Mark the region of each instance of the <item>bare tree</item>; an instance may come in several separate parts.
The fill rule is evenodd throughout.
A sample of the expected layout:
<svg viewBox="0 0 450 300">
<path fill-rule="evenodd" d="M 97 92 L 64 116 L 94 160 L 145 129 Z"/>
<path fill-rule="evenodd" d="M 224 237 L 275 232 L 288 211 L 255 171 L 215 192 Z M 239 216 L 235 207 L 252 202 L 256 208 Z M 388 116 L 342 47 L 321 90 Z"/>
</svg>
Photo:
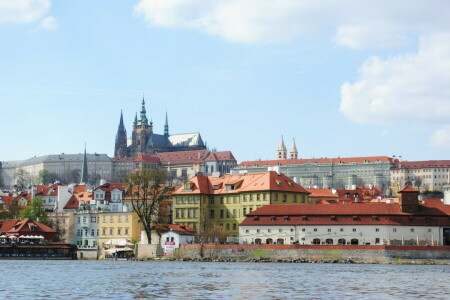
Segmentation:
<svg viewBox="0 0 450 300">
<path fill-rule="evenodd" d="M 29 185 L 30 181 L 30 177 L 29 173 L 22 168 L 18 168 L 20 169 L 17 169 L 14 175 L 14 176 L 16 183 L 17 188 L 21 191 Z"/>
<path fill-rule="evenodd" d="M 149 244 L 151 244 L 152 236 L 151 237 L 152 231 L 157 229 L 155 225 L 158 221 L 158 214 L 160 205 L 167 197 L 171 189 L 165 185 L 167 178 L 167 174 L 166 170 L 160 169 L 139 169 L 128 175 L 127 197 L 131 202 L 133 210 L 138 216 L 146 234 Z"/>
<path fill-rule="evenodd" d="M 65 181 L 69 184 L 72 183 L 76 183 L 76 184 L 80 183 L 81 177 L 81 170 L 77 169 L 73 169 L 75 170 L 68 171 L 66 174 L 67 181 Z"/>
</svg>

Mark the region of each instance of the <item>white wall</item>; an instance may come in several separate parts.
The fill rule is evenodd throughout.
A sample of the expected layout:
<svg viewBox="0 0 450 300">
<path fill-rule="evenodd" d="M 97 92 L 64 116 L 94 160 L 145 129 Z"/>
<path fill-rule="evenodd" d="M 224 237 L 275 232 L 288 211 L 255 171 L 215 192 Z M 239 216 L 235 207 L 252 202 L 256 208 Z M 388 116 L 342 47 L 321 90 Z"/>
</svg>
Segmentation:
<svg viewBox="0 0 450 300">
<path fill-rule="evenodd" d="M 352 239 L 358 239 L 360 245 L 368 243 L 375 246 L 377 237 L 381 243 L 377 244 L 383 244 L 383 240 L 418 240 L 422 243 L 426 240 L 430 245 L 432 241 L 442 246 L 442 228 L 437 226 L 420 226 L 362 225 L 357 226 L 349 225 L 319 225 L 297 226 L 279 226 L 275 225 L 269 226 L 243 226 L 241 225 L 239 229 L 239 242 L 242 244 L 246 243 L 251 244 L 258 238 L 262 239 L 262 243 L 266 244 L 266 239 L 270 238 L 275 242 L 280 238 L 284 239 L 284 244 L 294 244 L 297 240 L 299 244 L 312 244 L 313 239 L 318 238 L 324 243 L 326 239 L 333 239 L 333 244 L 338 244 L 338 240 L 342 238 L 348 242 Z"/>
</svg>

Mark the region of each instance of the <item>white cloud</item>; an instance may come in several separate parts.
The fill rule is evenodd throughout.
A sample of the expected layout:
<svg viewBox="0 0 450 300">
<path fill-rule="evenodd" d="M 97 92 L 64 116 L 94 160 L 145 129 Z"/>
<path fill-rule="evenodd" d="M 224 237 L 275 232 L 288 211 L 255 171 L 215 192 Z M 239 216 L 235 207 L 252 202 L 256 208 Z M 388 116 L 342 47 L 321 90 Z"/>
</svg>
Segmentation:
<svg viewBox="0 0 450 300">
<path fill-rule="evenodd" d="M 0 24 L 11 23 L 29 23 L 38 20 L 44 16 L 48 11 L 51 5 L 51 0 L 0 0 Z"/>
<path fill-rule="evenodd" d="M 377 124 L 396 124 L 437 125 L 442 126 L 450 121 L 450 57 L 450 33 L 437 33 L 421 38 L 417 53 L 401 55 L 386 59 L 375 57 L 370 58 L 360 67 L 358 79 L 354 83 L 345 82 L 341 88 L 341 101 L 340 110 L 347 117 L 355 122 Z M 437 137 L 443 137 L 442 129 L 435 134 L 433 145 L 437 145 Z"/>
<path fill-rule="evenodd" d="M 447 125 L 436 131 L 433 135 L 430 140 L 430 144 L 432 147 L 441 148 L 450 148 L 450 125 Z"/>
<path fill-rule="evenodd" d="M 182 28 L 198 30 L 221 37 L 234 42 L 251 43 L 267 43 L 288 41 L 303 36 L 315 36 L 319 34 L 329 36 L 338 44 L 355 48 L 394 46 L 401 45 L 408 42 L 408 37 L 411 33 L 422 32 L 420 33 L 432 32 L 437 29 L 450 29 L 450 18 L 446 15 L 450 8 L 450 2 L 445 0 L 435 0 L 431 5 L 429 1 L 419 0 L 400 0 L 396 1 L 386 0 L 372 1 L 350 0 L 318 0 L 314 1 L 282 0 L 278 1 L 268 0 L 141 0 L 135 7 L 135 14 L 145 19 L 149 25 L 170 28 Z"/>
<path fill-rule="evenodd" d="M 38 29 L 45 30 L 52 30 L 50 31 L 56 30 L 58 29 L 58 25 L 57 20 L 53 17 L 49 16 L 42 20 L 38 28 Z"/>
</svg>

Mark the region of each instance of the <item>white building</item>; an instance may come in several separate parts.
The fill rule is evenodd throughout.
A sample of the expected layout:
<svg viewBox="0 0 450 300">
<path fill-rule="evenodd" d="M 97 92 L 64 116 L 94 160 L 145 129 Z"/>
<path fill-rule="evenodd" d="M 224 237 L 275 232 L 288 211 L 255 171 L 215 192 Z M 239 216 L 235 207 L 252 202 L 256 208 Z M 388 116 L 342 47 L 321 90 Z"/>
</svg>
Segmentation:
<svg viewBox="0 0 450 300">
<path fill-rule="evenodd" d="M 381 202 L 377 203 L 325 204 L 266 205 L 249 214 L 239 228 L 239 240 L 241 244 L 318 244 L 393 245 L 403 244 L 410 245 L 450 245 L 450 205 L 446 205 L 439 200 L 419 203 L 418 192 L 411 187 L 406 187 L 400 191 L 399 203 L 389 203 Z"/>
<path fill-rule="evenodd" d="M 160 243 L 164 251 L 164 255 L 167 256 L 173 255 L 174 251 L 179 248 L 180 244 L 186 244 L 193 243 L 195 236 L 194 230 L 186 225 L 172 224 L 174 225 L 169 225 L 169 230 L 161 235 Z"/>
</svg>

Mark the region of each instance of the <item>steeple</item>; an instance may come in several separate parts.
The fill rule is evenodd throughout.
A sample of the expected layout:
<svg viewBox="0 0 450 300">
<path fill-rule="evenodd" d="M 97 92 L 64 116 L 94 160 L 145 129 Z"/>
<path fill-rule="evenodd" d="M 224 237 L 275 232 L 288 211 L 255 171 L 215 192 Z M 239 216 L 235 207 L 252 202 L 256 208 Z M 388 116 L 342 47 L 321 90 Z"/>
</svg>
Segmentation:
<svg viewBox="0 0 450 300">
<path fill-rule="evenodd" d="M 290 154 L 290 159 L 298 159 L 298 151 L 296 146 L 295 139 L 293 139 L 293 143 L 291 147 Z"/>
<path fill-rule="evenodd" d="M 148 119 L 146 115 L 145 100 L 143 95 L 141 111 L 140 112 L 140 125 L 146 126 L 150 125 L 148 123 Z"/>
<path fill-rule="evenodd" d="M 283 160 L 287 159 L 287 150 L 284 141 L 283 137 L 282 135 L 281 140 L 279 146 L 277 150 L 277 157 L 279 160 Z"/>
<path fill-rule="evenodd" d="M 87 158 L 86 149 L 86 145 L 85 143 L 85 148 L 83 162 L 82 172 L 81 176 L 81 180 L 80 185 L 88 185 L 88 171 Z"/>
<path fill-rule="evenodd" d="M 164 135 L 168 137 L 169 135 L 169 130 L 168 119 L 168 115 L 166 110 L 165 126 L 164 127 Z"/>
<path fill-rule="evenodd" d="M 137 112 L 136 111 L 135 119 L 133 125 L 133 126 L 137 126 L 138 122 Z"/>
<path fill-rule="evenodd" d="M 123 120 L 123 114 L 121 110 L 120 120 L 117 133 L 116 135 L 115 148 L 114 156 L 117 157 L 126 157 L 127 155 L 127 135 Z"/>
</svg>

